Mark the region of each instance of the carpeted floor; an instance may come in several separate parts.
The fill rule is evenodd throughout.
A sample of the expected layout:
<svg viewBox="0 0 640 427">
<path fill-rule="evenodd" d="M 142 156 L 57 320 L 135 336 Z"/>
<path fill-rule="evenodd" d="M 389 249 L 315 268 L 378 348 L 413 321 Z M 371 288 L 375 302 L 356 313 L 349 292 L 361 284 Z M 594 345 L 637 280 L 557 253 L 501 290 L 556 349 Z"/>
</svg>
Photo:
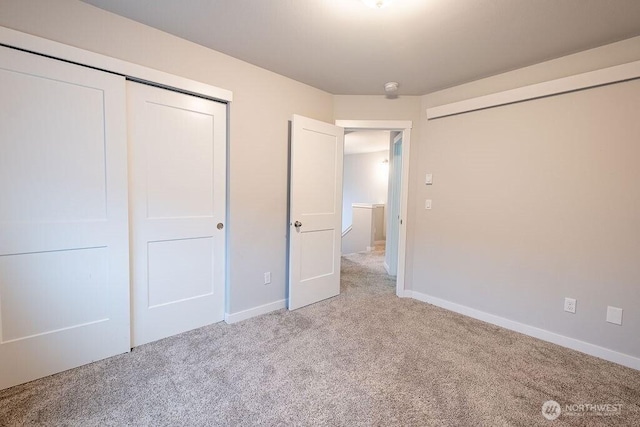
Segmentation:
<svg viewBox="0 0 640 427">
<path fill-rule="evenodd" d="M 217 324 L 137 348 L 132 352 L 0 392 L 0 425 L 129 425 L 318 426 L 483 426 L 640 425 L 640 372 L 550 344 L 413 300 L 395 298 L 393 281 L 384 274 L 381 252 L 344 256 L 341 296 L 292 312 L 283 310 L 232 325 Z M 585 403 L 623 405 L 617 415 L 562 416 L 550 422 L 541 413 L 542 402 L 552 399 L 564 405 Z"/>
</svg>

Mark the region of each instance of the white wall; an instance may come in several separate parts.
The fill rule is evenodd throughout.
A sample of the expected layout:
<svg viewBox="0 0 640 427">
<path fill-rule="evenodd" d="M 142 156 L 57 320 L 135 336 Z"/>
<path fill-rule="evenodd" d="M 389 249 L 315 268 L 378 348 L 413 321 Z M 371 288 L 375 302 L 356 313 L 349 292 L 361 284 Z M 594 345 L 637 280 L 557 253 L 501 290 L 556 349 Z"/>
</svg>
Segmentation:
<svg viewBox="0 0 640 427">
<path fill-rule="evenodd" d="M 227 226 L 229 239 L 229 312 L 234 313 L 285 298 L 286 214 L 287 197 L 288 121 L 294 113 L 329 122 L 333 119 L 332 96 L 327 93 L 206 48 L 74 0 L 0 0 L 0 25 L 210 84 L 233 91 L 234 99 L 230 109 L 229 176 L 229 213 Z M 263 286 L 263 272 L 272 272 L 272 284 Z"/>
<path fill-rule="evenodd" d="M 378 204 L 386 204 L 387 198 L 388 176 L 388 163 L 383 163 L 384 160 L 389 160 L 389 152 L 387 150 L 369 153 L 344 155 L 344 162 L 343 193 L 343 206 L 342 231 L 345 231 L 352 223 L 352 203 Z"/>
<path fill-rule="evenodd" d="M 432 106 L 640 59 L 640 37 L 611 45 L 431 94 L 422 98 L 422 137 L 416 161 L 418 178 L 433 172 L 433 186 L 414 185 L 415 213 L 411 233 L 415 235 L 412 253 L 414 291 L 633 356 L 640 357 L 640 293 L 637 288 L 640 282 L 640 232 L 637 225 L 640 217 L 640 120 L 640 80 L 626 82 L 438 119 L 426 122 L 425 108 Z M 624 308 L 624 324 L 620 326 L 605 323 L 606 305 Z M 577 298 L 577 314 L 570 314 L 563 311 L 563 297 Z M 432 211 L 422 209 L 426 198 L 434 200 Z"/>
<path fill-rule="evenodd" d="M 342 254 L 348 254 L 369 251 L 374 247 L 377 240 L 382 240 L 382 236 L 375 238 L 383 224 L 384 209 L 383 205 L 367 204 L 358 204 L 353 207 L 353 221 L 352 228 L 342 239 Z"/>
</svg>

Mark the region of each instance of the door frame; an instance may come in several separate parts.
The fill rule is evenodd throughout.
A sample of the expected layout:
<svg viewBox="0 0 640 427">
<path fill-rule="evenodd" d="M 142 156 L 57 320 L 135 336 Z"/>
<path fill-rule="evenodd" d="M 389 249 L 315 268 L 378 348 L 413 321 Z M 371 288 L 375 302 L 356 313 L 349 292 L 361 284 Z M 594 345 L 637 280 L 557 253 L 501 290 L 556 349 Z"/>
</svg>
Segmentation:
<svg viewBox="0 0 640 427">
<path fill-rule="evenodd" d="M 412 121 L 408 120 L 336 120 L 335 124 L 349 131 L 381 130 L 396 131 L 402 132 L 402 164 L 400 202 L 400 222 L 398 244 L 398 264 L 396 280 L 396 295 L 399 297 L 405 297 L 405 270 L 407 231 L 406 233 L 408 208 L 409 168 L 410 144 L 410 140 L 412 125 Z"/>
</svg>

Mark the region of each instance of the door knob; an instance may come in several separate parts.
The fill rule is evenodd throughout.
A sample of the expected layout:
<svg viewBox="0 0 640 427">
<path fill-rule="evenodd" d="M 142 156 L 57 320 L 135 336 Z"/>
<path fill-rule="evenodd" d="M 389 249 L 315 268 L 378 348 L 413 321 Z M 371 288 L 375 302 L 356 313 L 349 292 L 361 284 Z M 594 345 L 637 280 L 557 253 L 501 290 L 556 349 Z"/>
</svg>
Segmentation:
<svg viewBox="0 0 640 427">
<path fill-rule="evenodd" d="M 299 221 L 295 221 L 294 225 L 298 230 L 302 225 L 303 224 Z"/>
<path fill-rule="evenodd" d="M 219 230 L 223 229 L 224 226 L 223 223 L 218 223 L 217 225 L 217 229 Z"/>
</svg>

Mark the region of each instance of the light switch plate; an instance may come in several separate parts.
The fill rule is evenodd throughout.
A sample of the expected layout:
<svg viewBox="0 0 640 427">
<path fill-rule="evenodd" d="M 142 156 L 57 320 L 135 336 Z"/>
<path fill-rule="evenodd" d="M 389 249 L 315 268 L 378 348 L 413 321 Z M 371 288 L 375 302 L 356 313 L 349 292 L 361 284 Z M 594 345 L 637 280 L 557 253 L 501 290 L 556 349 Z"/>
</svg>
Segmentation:
<svg viewBox="0 0 640 427">
<path fill-rule="evenodd" d="M 433 184 L 433 178 L 432 174 L 426 174 L 425 182 L 427 186 Z"/>
<path fill-rule="evenodd" d="M 613 324 L 622 325 L 622 319 L 623 309 L 615 307 L 608 306 L 607 308 L 607 312 L 606 321 Z"/>
<path fill-rule="evenodd" d="M 426 200 L 425 201 L 425 209 L 428 210 L 432 209 L 432 200 L 428 199 Z"/>
</svg>

